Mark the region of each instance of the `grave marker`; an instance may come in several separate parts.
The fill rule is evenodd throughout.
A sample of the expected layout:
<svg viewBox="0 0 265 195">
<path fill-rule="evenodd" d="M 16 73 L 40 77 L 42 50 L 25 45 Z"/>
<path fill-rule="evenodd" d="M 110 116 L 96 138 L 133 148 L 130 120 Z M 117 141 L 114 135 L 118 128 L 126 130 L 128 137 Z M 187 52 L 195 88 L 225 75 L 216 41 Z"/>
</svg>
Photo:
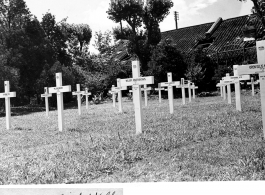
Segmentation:
<svg viewBox="0 0 265 195">
<path fill-rule="evenodd" d="M 146 83 L 142 89 L 141 87 L 141 91 L 144 91 L 145 99 L 145 106 L 149 105 L 148 104 L 148 100 L 147 91 L 150 91 L 151 89 L 151 87 L 147 87 Z"/>
<path fill-rule="evenodd" d="M 49 94 L 48 91 L 48 87 L 44 87 L 44 94 L 41 94 L 41 97 L 44 97 L 45 99 L 46 115 L 47 116 L 49 116 L 49 105 L 48 98 L 53 96 L 51 95 L 53 94 Z"/>
<path fill-rule="evenodd" d="M 148 84 L 153 84 L 154 82 L 154 78 L 153 76 L 145 77 L 140 77 L 140 66 L 139 61 L 132 61 L 132 70 L 133 78 L 123 79 L 121 79 L 121 86 L 132 86 L 133 94 L 133 98 L 135 110 L 135 118 L 136 130 L 136 134 L 138 134 L 142 133 L 143 129 L 143 125 L 142 106 L 142 102 L 141 97 L 142 99 L 141 90 L 141 85 Z"/>
<path fill-rule="evenodd" d="M 197 85 L 196 87 L 194 83 L 193 82 L 190 88 L 193 90 L 193 99 L 195 99 L 195 89 L 198 89 Z"/>
<path fill-rule="evenodd" d="M 78 114 L 81 115 L 81 95 L 82 95 L 86 92 L 84 91 L 80 91 L 80 84 L 76 84 L 77 91 L 76 92 L 72 92 L 72 95 L 76 95 L 77 96 L 78 108 Z"/>
<path fill-rule="evenodd" d="M 5 92 L 4 93 L 0 93 L 0 98 L 5 98 L 5 103 L 6 119 L 6 129 L 9 130 L 11 126 L 11 113 L 10 98 L 12 97 L 16 97 L 16 92 L 10 92 L 10 86 L 9 81 L 5 81 L 4 84 L 5 88 Z"/>
<path fill-rule="evenodd" d="M 188 81 L 188 90 L 189 98 L 189 102 L 191 102 L 191 83 L 192 82 Z"/>
<path fill-rule="evenodd" d="M 91 92 L 88 92 L 88 88 L 85 88 L 85 91 L 83 95 L 87 96 L 86 97 L 86 109 L 88 109 L 88 96 L 92 95 L 91 94 Z"/>
<path fill-rule="evenodd" d="M 155 90 L 159 92 L 159 103 L 161 103 L 162 102 L 161 93 L 162 90 L 166 90 L 165 89 L 161 87 L 161 83 L 158 83 L 158 88 L 155 88 Z"/>
<path fill-rule="evenodd" d="M 241 110 L 241 100 L 240 85 L 240 81 L 243 80 L 249 80 L 250 78 L 250 76 L 248 75 L 244 75 L 240 76 L 230 76 L 224 77 L 224 81 L 226 84 L 231 83 L 229 84 L 233 83 L 235 86 L 235 90 L 236 106 L 236 110 L 242 111 Z M 235 72 L 234 74 L 236 74 Z"/>
<path fill-rule="evenodd" d="M 226 77 L 222 77 L 224 78 L 224 83 L 226 84 L 227 88 L 227 92 L 228 104 L 231 104 L 232 103 L 231 96 L 231 85 L 230 84 L 232 83 L 229 82 L 227 82 L 226 83 L 225 78 L 229 78 L 230 76 L 229 72 L 228 74 L 227 72 Z"/>
<path fill-rule="evenodd" d="M 217 83 L 216 87 L 219 87 L 220 89 L 220 93 L 222 98 L 223 96 L 223 88 L 220 82 L 218 83 Z"/>
<path fill-rule="evenodd" d="M 66 92 L 71 92 L 71 85 L 63 86 L 62 85 L 62 73 L 56 73 L 56 87 L 50 87 L 49 90 L 50 93 L 56 93 L 57 95 L 57 101 L 58 119 L 58 123 L 59 131 L 63 131 L 64 129 L 64 116 L 63 109 L 64 111 L 63 98 L 63 93 Z"/>
<path fill-rule="evenodd" d="M 252 77 L 251 77 L 251 82 L 247 82 L 247 85 L 251 85 L 252 89 L 252 96 L 256 95 L 255 94 L 254 86 L 255 84 L 259 84 L 259 81 L 254 82 L 254 78 Z"/>
<path fill-rule="evenodd" d="M 122 107 L 122 90 L 127 90 L 127 87 L 122 87 L 121 84 L 121 79 L 118 78 L 117 81 L 117 87 L 114 88 L 114 89 L 118 94 L 119 109 L 119 112 L 123 112 Z"/>
<path fill-rule="evenodd" d="M 170 73 L 167 73 L 167 78 L 168 82 L 162 82 L 161 85 L 163 87 L 168 87 L 168 96 L 169 102 L 170 114 L 173 114 L 174 110 L 174 102 L 173 104 L 174 97 L 173 90 L 173 86 L 179 86 L 180 84 L 180 82 L 179 81 L 175 82 L 177 81 L 173 81 L 172 75 L 171 71 Z"/>
<path fill-rule="evenodd" d="M 117 91 L 113 88 L 115 88 L 115 85 L 112 85 L 112 87 L 110 91 L 109 92 L 111 95 L 112 93 L 113 107 L 116 107 L 116 95 Z"/>
<path fill-rule="evenodd" d="M 182 90 L 182 102 L 184 106 L 186 104 L 186 100 L 184 99 L 186 99 L 185 94 L 185 88 L 189 88 L 189 85 L 184 83 L 188 81 L 183 80 L 185 79 L 183 78 L 181 78 L 181 82 L 180 85 L 176 86 L 176 88 L 181 88 Z"/>
</svg>

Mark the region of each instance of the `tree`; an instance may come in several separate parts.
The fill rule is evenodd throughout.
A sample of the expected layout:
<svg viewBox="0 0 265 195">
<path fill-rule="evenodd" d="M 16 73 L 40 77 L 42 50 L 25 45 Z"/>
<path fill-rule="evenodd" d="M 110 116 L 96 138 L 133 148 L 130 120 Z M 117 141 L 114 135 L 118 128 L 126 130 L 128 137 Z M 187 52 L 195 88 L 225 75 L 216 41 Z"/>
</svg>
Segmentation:
<svg viewBox="0 0 265 195">
<path fill-rule="evenodd" d="M 107 31 L 103 33 L 100 30 L 99 32 L 95 32 L 95 42 L 94 46 L 98 51 L 99 49 L 100 54 L 110 53 L 112 49 L 111 43 L 112 41 L 111 32 L 109 31 Z"/>
<path fill-rule="evenodd" d="M 129 40 L 130 34 L 131 31 L 129 27 L 128 26 L 126 27 L 121 30 L 122 29 L 118 27 L 114 27 L 112 30 L 112 35 L 113 33 L 114 38 L 116 41 L 120 39 L 124 39 Z"/>
<path fill-rule="evenodd" d="M 131 53 L 136 55 L 140 61 L 143 69 L 147 71 L 147 64 L 150 59 L 151 54 L 150 51 L 150 45 L 156 45 L 160 42 L 161 38 L 159 24 L 169 13 L 170 8 L 173 6 L 173 2 L 170 0 L 149 0 L 145 3 L 141 0 L 112 0 L 109 8 L 107 12 L 109 16 L 107 17 L 117 23 L 123 21 L 127 22 L 129 26 L 130 30 L 130 34 L 129 38 L 130 42 L 129 46 Z M 145 30 L 140 29 L 144 27 Z M 121 30 L 122 33 L 122 27 Z"/>
<path fill-rule="evenodd" d="M 254 15 L 260 20 L 263 26 L 264 29 L 265 27 L 265 0 L 250 0 L 253 2 L 253 6 L 252 10 L 251 10 Z M 248 1 L 246 0 L 237 0 L 243 2 Z"/>
</svg>

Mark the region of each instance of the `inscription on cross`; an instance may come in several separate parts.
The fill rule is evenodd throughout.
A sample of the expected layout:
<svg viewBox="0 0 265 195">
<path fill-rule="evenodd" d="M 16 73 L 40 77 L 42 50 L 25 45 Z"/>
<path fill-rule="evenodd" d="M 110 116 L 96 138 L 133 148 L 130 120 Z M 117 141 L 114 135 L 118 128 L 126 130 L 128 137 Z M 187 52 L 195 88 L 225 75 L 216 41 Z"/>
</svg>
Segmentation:
<svg viewBox="0 0 265 195">
<path fill-rule="evenodd" d="M 5 81 L 4 84 L 5 88 L 5 92 L 4 93 L 0 93 L 0 98 L 5 98 L 5 103 L 6 119 L 6 129 L 9 130 L 11 126 L 11 113 L 10 98 L 12 97 L 16 97 L 16 92 L 10 92 L 10 88 L 9 81 Z"/>
<path fill-rule="evenodd" d="M 64 116 L 63 109 L 64 111 L 63 98 L 63 93 L 66 92 L 71 92 L 71 85 L 63 86 L 62 85 L 62 73 L 56 73 L 56 87 L 50 87 L 49 90 L 50 93 L 56 93 L 57 95 L 57 101 L 58 119 L 58 123 L 59 131 L 63 131 L 64 129 Z"/>
<path fill-rule="evenodd" d="M 153 84 L 154 82 L 154 78 L 153 76 L 145 77 L 140 77 L 140 66 L 139 61 L 132 61 L 132 72 L 133 78 L 123 79 L 121 79 L 121 86 L 132 86 L 133 93 L 133 97 L 135 112 L 136 133 L 137 134 L 138 134 L 142 133 L 143 129 L 143 122 L 142 107 L 141 85 L 148 84 Z"/>
</svg>

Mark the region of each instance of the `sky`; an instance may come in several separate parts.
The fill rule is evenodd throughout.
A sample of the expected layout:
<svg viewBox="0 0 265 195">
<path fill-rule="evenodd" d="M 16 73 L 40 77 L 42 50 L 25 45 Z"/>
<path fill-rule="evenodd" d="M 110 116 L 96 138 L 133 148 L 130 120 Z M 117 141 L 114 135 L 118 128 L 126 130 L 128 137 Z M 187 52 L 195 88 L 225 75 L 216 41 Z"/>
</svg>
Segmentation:
<svg viewBox="0 0 265 195">
<path fill-rule="evenodd" d="M 100 31 L 104 32 L 107 30 L 112 30 L 112 28 L 119 25 L 107 18 L 107 11 L 109 6 L 110 0 L 24 0 L 33 15 L 35 15 L 40 21 L 45 13 L 49 11 L 51 13 L 56 16 L 56 21 L 59 21 L 67 17 L 67 23 L 84 24 L 88 24 L 92 30 L 92 38 L 90 44 L 90 51 L 97 54 L 97 50 L 93 47 L 94 41 L 94 36 L 95 32 Z M 248 0 L 247 2 L 240 2 L 237 0 L 172 0 L 175 6 L 171 8 L 170 13 L 160 25 L 161 32 L 175 29 L 174 11 L 179 11 L 179 16 L 178 27 L 181 28 L 215 21 L 219 17 L 226 19 L 249 14 L 251 13 L 251 9 L 253 5 L 252 1 Z"/>
</svg>

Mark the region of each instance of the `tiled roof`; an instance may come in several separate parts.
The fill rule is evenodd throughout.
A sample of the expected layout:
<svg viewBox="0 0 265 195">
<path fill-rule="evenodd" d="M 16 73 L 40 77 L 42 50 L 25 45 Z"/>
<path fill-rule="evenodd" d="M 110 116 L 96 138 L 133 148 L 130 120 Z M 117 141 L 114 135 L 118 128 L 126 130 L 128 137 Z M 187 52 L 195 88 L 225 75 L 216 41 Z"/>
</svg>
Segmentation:
<svg viewBox="0 0 265 195">
<path fill-rule="evenodd" d="M 186 27 L 164 32 L 161 33 L 161 36 L 162 40 L 169 39 L 173 40 L 172 41 L 172 44 L 178 49 L 183 52 L 190 52 L 196 44 L 198 39 L 204 37 L 206 32 L 210 29 L 213 23 L 206 23 L 208 24 L 203 24 L 194 26 Z"/>
<path fill-rule="evenodd" d="M 242 29 L 248 21 L 249 15 L 242 16 L 223 20 L 220 24 L 210 36 L 206 37 L 206 32 L 213 26 L 214 22 L 203 24 L 166 31 L 161 33 L 162 40 L 170 39 L 172 44 L 178 49 L 182 52 L 186 52 L 190 53 L 201 43 L 200 40 L 206 43 L 208 47 L 203 48 L 209 53 L 213 53 L 241 49 L 248 47 L 251 47 L 255 45 L 255 41 L 243 42 L 244 37 L 243 34 Z M 130 60 L 131 56 L 128 54 L 127 49 L 128 40 L 120 40 L 114 56 L 114 59 L 122 61 L 126 64 L 126 61 Z M 261 33 L 261 24 L 258 20 L 255 25 L 257 29 L 257 34 Z"/>
<path fill-rule="evenodd" d="M 249 17 L 248 15 L 242 16 L 225 20 L 223 20 L 219 27 L 214 31 L 212 35 L 208 38 L 213 40 L 212 42 L 206 50 L 210 53 L 219 51 L 217 52 L 232 50 L 241 48 L 246 47 L 252 46 L 256 43 L 254 41 L 246 42 L 243 41 L 243 36 L 242 29 L 247 22 Z M 167 38 L 171 39 L 173 44 L 182 52 L 189 52 L 193 50 L 196 46 L 198 42 L 198 39 L 204 38 L 206 34 L 205 34 L 211 27 L 215 23 L 207 23 L 204 24 L 188 27 L 173 30 L 164 32 L 162 32 L 162 39 L 167 39 Z M 260 22 L 256 22 L 256 26 L 259 33 L 261 25 Z"/>
</svg>

